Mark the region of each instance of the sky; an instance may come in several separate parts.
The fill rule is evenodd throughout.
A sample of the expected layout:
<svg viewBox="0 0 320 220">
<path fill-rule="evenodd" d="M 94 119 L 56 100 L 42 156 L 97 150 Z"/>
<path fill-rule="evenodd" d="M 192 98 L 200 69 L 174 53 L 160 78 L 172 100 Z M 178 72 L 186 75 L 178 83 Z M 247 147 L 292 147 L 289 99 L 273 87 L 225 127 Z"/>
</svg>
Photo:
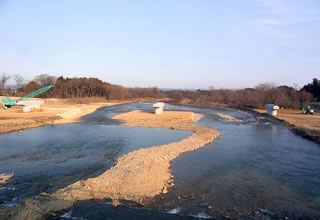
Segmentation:
<svg viewBox="0 0 320 220">
<path fill-rule="evenodd" d="M 190 89 L 227 88 L 236 89 L 256 86 L 260 83 L 273 82 L 278 85 L 301 86 L 311 82 L 313 78 L 320 78 L 320 0 L 314 0 L 151 0 L 89 0 L 85 1 L 79 0 L 0 0 L 0 73 L 19 74 L 31 81 L 36 75 L 45 74 L 69 77 L 95 77 L 110 83 L 131 87 L 149 87 Z"/>
</svg>

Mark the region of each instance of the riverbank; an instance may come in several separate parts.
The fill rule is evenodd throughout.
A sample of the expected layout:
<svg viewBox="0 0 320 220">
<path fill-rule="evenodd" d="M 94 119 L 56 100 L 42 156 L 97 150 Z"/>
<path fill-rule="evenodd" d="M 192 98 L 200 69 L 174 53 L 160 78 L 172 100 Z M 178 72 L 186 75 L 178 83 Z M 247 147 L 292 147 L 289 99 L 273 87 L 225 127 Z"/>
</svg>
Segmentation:
<svg viewBox="0 0 320 220">
<path fill-rule="evenodd" d="M 149 148 L 145 148 L 131 152 L 119 158 L 113 167 L 97 177 L 79 181 L 64 188 L 50 195 L 43 193 L 36 197 L 28 199 L 12 210 L 9 215 L 14 219 L 33 219 L 42 218 L 48 213 L 54 213 L 68 209 L 77 201 L 82 200 L 93 200 L 112 199 L 115 207 L 122 201 L 130 201 L 141 205 L 145 205 L 150 203 L 156 195 L 163 193 L 167 193 L 168 188 L 173 186 L 173 176 L 170 170 L 170 163 L 182 153 L 196 150 L 203 147 L 217 138 L 220 134 L 214 130 L 194 125 L 193 123 L 198 117 L 192 112 L 166 112 L 161 115 L 155 115 L 148 112 L 138 111 L 121 114 L 113 118 L 120 120 L 126 119 L 124 125 L 128 126 L 158 128 L 167 128 L 171 129 L 192 131 L 194 134 L 178 142 L 171 143 L 166 145 L 154 146 Z"/>
<path fill-rule="evenodd" d="M 301 110 L 283 109 L 278 110 L 278 114 L 275 117 L 268 115 L 264 109 L 256 109 L 252 110 L 271 120 L 275 120 L 280 122 L 286 126 L 290 129 L 295 133 L 313 141 L 320 143 L 320 114 L 315 113 L 314 115 L 307 115 L 302 113 Z"/>
<path fill-rule="evenodd" d="M 320 114 L 316 112 L 314 115 L 310 115 L 302 114 L 301 110 L 286 109 L 282 109 L 278 110 L 278 116 L 274 117 L 267 114 L 265 109 L 258 109 L 250 108 L 246 107 L 232 106 L 216 103 L 213 105 L 194 105 L 197 106 L 205 106 L 238 111 L 246 112 L 250 114 L 255 115 L 255 117 L 261 118 L 262 117 L 275 122 L 280 123 L 289 128 L 293 132 L 303 137 L 318 143 L 320 143 Z M 225 116 L 216 112 L 215 114 L 223 118 L 228 119 L 229 116 Z M 173 104 L 183 104 L 192 105 L 187 103 L 180 103 L 170 102 Z"/>
<path fill-rule="evenodd" d="M 119 101 L 115 102 L 107 102 L 102 99 L 58 99 L 50 98 L 46 99 L 40 99 L 46 101 L 41 107 L 41 111 L 37 112 L 22 112 L 22 106 L 14 106 L 5 110 L 5 109 L 0 108 L 0 134 L 15 131 L 48 125 L 55 124 L 59 124 L 77 122 L 79 118 L 85 115 L 89 114 L 93 112 L 100 107 L 107 106 L 124 103 Z M 32 99 L 35 100 L 40 100 L 38 99 Z"/>
</svg>

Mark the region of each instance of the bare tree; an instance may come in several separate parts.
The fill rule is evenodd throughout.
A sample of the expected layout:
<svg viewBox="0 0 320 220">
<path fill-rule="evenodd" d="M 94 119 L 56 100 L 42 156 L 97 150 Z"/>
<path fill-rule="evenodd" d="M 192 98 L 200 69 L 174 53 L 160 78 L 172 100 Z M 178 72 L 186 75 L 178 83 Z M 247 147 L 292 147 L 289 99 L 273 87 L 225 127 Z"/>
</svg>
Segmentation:
<svg viewBox="0 0 320 220">
<path fill-rule="evenodd" d="M 261 83 L 254 88 L 264 91 L 273 89 L 277 87 L 277 85 L 273 82 L 264 82 L 266 83 Z"/>
<path fill-rule="evenodd" d="M 41 87 L 49 85 L 54 85 L 57 79 L 57 77 L 56 76 L 52 76 L 45 74 L 41 74 L 43 75 L 39 75 L 34 78 L 33 81 L 40 85 Z"/>
<path fill-rule="evenodd" d="M 3 91 L 5 88 L 5 86 L 7 82 L 10 78 L 10 75 L 5 74 L 7 73 L 2 73 L 0 77 L 0 91 Z"/>
<path fill-rule="evenodd" d="M 24 82 L 25 81 L 23 77 L 24 76 L 18 75 L 20 74 L 17 74 L 13 75 L 13 77 L 14 81 L 15 79 L 16 85 L 16 91 L 17 93 L 17 89 L 21 87 L 21 86 Z"/>
<path fill-rule="evenodd" d="M 297 90 L 300 90 L 301 88 L 298 83 L 293 83 L 293 88 Z"/>
</svg>

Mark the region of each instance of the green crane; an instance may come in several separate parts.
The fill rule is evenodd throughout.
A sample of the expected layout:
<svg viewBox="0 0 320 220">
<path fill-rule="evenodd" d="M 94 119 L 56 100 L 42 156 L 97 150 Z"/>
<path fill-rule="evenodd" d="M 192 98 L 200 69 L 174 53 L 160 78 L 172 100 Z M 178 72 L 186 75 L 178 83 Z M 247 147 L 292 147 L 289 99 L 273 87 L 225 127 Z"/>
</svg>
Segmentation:
<svg viewBox="0 0 320 220">
<path fill-rule="evenodd" d="M 7 109 L 7 108 L 17 104 L 18 102 L 23 100 L 27 100 L 34 97 L 39 95 L 45 92 L 54 86 L 52 85 L 48 85 L 33 92 L 27 95 L 16 100 L 11 100 L 8 94 L 2 100 L 2 104 L 5 109 Z"/>
</svg>

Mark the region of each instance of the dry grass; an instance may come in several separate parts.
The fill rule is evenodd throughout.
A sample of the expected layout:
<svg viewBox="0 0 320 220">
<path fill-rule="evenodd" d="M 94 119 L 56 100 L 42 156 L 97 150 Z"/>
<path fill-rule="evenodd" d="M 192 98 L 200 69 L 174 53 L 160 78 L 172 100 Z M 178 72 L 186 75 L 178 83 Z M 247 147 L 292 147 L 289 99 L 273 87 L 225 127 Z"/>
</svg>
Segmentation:
<svg viewBox="0 0 320 220">
<path fill-rule="evenodd" d="M 283 120 L 297 127 L 298 128 L 313 130 L 320 132 L 320 114 L 316 111 L 314 115 L 309 115 L 303 114 L 301 110 L 284 109 L 280 109 L 279 111 L 278 109 L 278 114 L 276 118 Z M 262 109 L 253 109 L 256 111 L 260 113 L 266 113 L 266 109 L 260 110 Z"/>
</svg>

